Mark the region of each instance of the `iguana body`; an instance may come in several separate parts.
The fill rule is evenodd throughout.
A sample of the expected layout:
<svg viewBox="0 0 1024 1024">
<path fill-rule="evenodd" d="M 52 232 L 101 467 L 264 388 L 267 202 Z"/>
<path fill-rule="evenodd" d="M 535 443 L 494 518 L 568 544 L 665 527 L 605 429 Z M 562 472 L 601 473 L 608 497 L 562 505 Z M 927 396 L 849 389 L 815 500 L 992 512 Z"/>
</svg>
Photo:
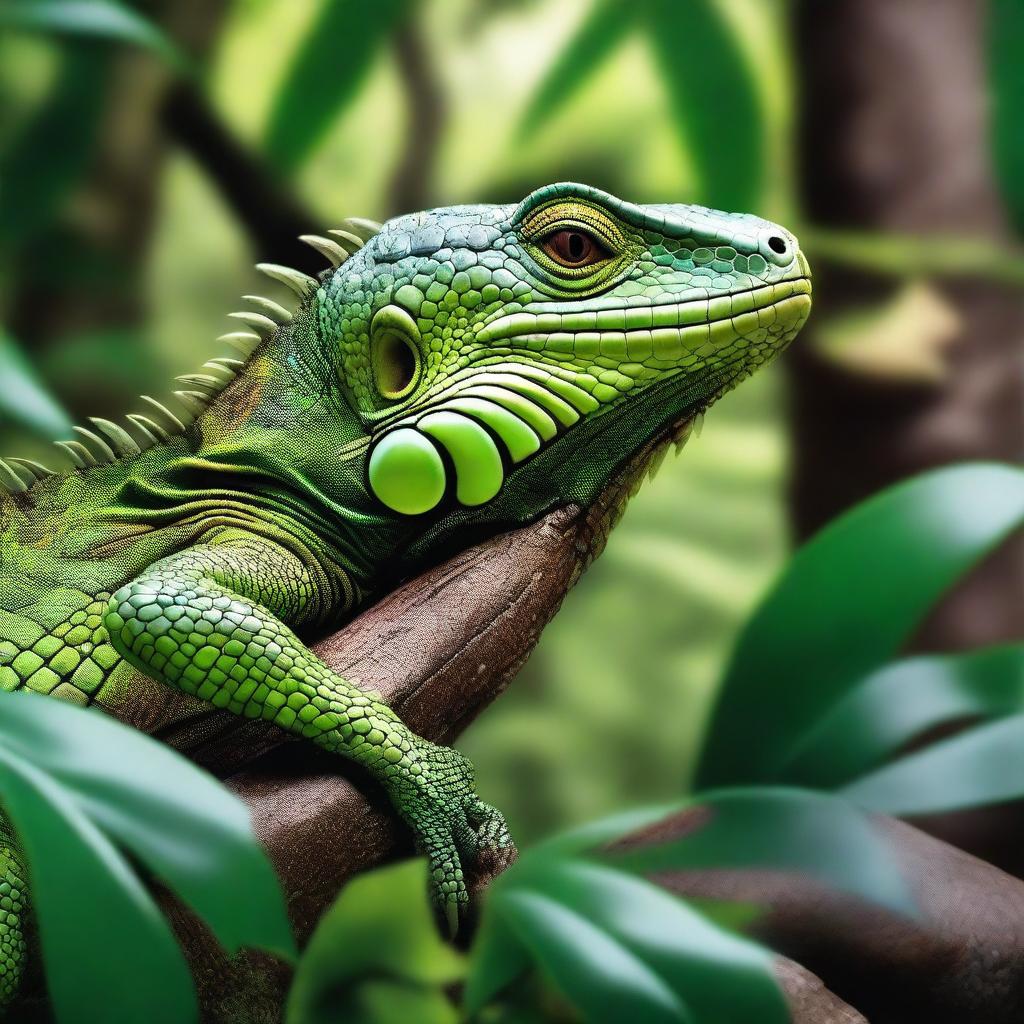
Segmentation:
<svg viewBox="0 0 1024 1024">
<path fill-rule="evenodd" d="M 302 299 L 293 315 L 264 299 L 240 319 L 255 331 L 231 337 L 249 355 L 244 364 L 207 364 L 210 374 L 191 377 L 187 418 L 157 405 L 122 428 L 102 420 L 65 448 L 78 466 L 60 477 L 14 459 L 0 465 L 12 493 L 0 508 L 0 689 L 26 688 L 110 710 L 139 697 L 141 674 L 239 714 L 267 719 L 362 764 L 382 783 L 432 864 L 435 899 L 452 917 L 467 897 L 459 861 L 508 842 L 502 816 L 475 797 L 471 769 L 459 754 L 416 738 L 387 706 L 331 671 L 309 652 L 305 640 L 337 623 L 400 576 L 485 536 L 535 519 L 558 504 L 590 502 L 619 465 L 653 437 L 672 431 L 785 346 L 796 335 L 810 308 L 808 266 L 789 232 L 756 218 L 682 206 L 635 206 L 579 184 L 540 188 L 517 206 L 462 206 L 398 218 L 377 231 L 365 221 L 313 243 L 336 265 L 316 278 L 271 267 Z M 20 968 L 23 873 L 0 821 L 0 868 L 13 895 L 0 902 L 0 989 L 11 992 Z"/>
</svg>

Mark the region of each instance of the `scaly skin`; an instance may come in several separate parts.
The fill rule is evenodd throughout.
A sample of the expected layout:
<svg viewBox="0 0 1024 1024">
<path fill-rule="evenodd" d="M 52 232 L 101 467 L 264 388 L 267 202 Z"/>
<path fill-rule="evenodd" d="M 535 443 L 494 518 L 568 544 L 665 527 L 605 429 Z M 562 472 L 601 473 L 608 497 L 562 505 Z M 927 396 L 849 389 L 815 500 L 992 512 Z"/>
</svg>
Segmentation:
<svg viewBox="0 0 1024 1024">
<path fill-rule="evenodd" d="M 314 279 L 285 274 L 304 299 L 292 316 L 265 301 L 243 319 L 266 336 L 224 389 L 213 377 L 191 379 L 200 413 L 183 432 L 157 414 L 129 425 L 129 437 L 104 420 L 71 455 L 85 465 L 58 477 L 0 461 L 0 475 L 15 492 L 0 507 L 0 689 L 25 688 L 113 710 L 146 696 L 141 674 L 240 715 L 263 718 L 362 764 L 383 785 L 432 864 L 434 898 L 454 926 L 467 898 L 461 867 L 510 844 L 502 817 L 475 796 L 470 765 L 457 753 L 415 737 L 385 704 L 325 667 L 304 643 L 404 576 L 485 536 L 530 522 L 561 503 L 588 504 L 632 453 L 701 410 L 791 342 L 810 311 L 809 268 L 789 232 L 757 218 L 677 205 L 635 206 L 583 185 L 542 187 L 517 206 L 458 206 L 394 219 L 365 242 L 341 232 L 341 243 L 313 240 L 338 266 Z M 20 969 L 21 870 L 10 842 L 2 841 L 0 862 L 0 998 Z M 19 897 L 5 905 L 5 884 Z"/>
</svg>

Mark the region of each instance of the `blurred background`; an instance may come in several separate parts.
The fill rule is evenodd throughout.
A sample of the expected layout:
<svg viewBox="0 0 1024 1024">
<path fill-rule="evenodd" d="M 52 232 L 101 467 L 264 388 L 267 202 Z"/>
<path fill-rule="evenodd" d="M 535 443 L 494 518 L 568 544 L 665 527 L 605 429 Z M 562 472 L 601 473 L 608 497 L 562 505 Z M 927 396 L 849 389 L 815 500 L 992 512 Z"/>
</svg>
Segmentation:
<svg viewBox="0 0 1024 1024">
<path fill-rule="evenodd" d="M 408 210 L 475 201 L 516 201 L 540 183 L 583 180 L 636 202 L 688 202 L 756 212 L 795 229 L 815 270 L 816 308 L 810 326 L 786 358 L 714 407 L 702 433 L 637 496 L 603 556 L 574 590 L 511 691 L 468 731 L 460 745 L 478 766 L 481 791 L 504 810 L 523 841 L 628 804 L 677 796 L 690 777 L 714 692 L 734 636 L 795 545 L 844 509 L 896 479 L 968 457 L 1020 462 L 1024 440 L 1024 257 L 1017 233 L 1024 222 L 1024 8 L 1020 0 L 357 0 L 150 0 L 133 4 L 0 0 L 0 452 L 60 462 L 49 443 L 87 415 L 114 417 L 132 409 L 138 393 L 168 394 L 171 379 L 212 357 L 238 295 L 254 290 L 256 259 L 319 270 L 321 260 L 295 240 L 353 215 L 383 219 Z M 914 647 L 955 650 L 1017 637 L 1024 622 L 1024 557 L 1004 547 L 920 629 Z"/>
</svg>

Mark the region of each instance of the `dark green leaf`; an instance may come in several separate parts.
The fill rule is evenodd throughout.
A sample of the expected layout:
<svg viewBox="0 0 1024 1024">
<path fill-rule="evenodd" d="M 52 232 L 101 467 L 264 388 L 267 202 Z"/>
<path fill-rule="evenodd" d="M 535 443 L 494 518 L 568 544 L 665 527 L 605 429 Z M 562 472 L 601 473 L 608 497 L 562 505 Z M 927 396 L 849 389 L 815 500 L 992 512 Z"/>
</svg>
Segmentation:
<svg viewBox="0 0 1024 1024">
<path fill-rule="evenodd" d="M 646 0 L 647 34 L 672 105 L 677 128 L 700 179 L 700 199 L 707 204 L 730 210 L 756 209 L 761 197 L 766 163 L 766 134 L 761 102 L 751 68 L 716 0 Z"/>
<path fill-rule="evenodd" d="M 1018 799 L 1024 796 L 1024 713 L 981 725 L 901 759 L 855 781 L 843 791 L 849 798 L 871 809 L 901 816 L 947 812 Z"/>
<path fill-rule="evenodd" d="M 0 159 L 0 242 L 10 246 L 50 223 L 66 196 L 88 167 L 96 140 L 98 123 L 106 91 L 109 67 L 106 55 L 99 49 L 82 45 L 69 48 L 61 62 L 59 73 L 48 95 L 17 138 L 13 139 Z"/>
<path fill-rule="evenodd" d="M 88 818 L 150 867 L 207 921 L 223 945 L 233 951 L 243 944 L 259 946 L 288 955 L 294 950 L 290 930 L 274 871 L 252 833 L 247 808 L 214 779 L 165 746 L 97 712 L 19 692 L 0 696 L 0 747 L 27 760 L 55 780 Z"/>
<path fill-rule="evenodd" d="M 1009 646 L 950 656 L 923 656 L 893 663 L 872 674 L 840 701 L 806 737 L 787 771 L 787 776 L 804 784 L 832 788 L 849 781 L 882 763 L 910 742 L 935 727 L 964 718 L 999 716 L 1024 709 L 1024 646 Z"/>
<path fill-rule="evenodd" d="M 701 787 L 780 778 L 798 740 L 859 681 L 891 659 L 936 599 L 1024 520 L 1024 470 L 997 464 L 968 464 L 931 472 L 888 490 L 841 516 L 795 555 L 781 579 L 750 620 L 740 638 L 725 677 L 699 772 Z"/>
<path fill-rule="evenodd" d="M 496 912 L 501 914 L 536 963 L 566 997 L 594 1024 L 628 1024 L 640 1020 L 654 1024 L 695 1024 L 695 1019 L 665 981 L 637 955 L 583 916 L 554 899 L 527 889 L 516 888 L 491 894 Z"/>
<path fill-rule="evenodd" d="M 991 101 L 992 134 L 995 166 L 1007 204 L 1020 230 L 1024 230 L 1024 133 L 1021 129 L 1021 112 L 1024 108 L 1024 61 L 1020 58 L 1024 51 L 1024 2 L 1020 0 L 993 0 L 989 8 L 989 31 L 988 36 Z"/>
<path fill-rule="evenodd" d="M 0 792 L 6 812 L 14 824 L 29 864 L 30 897 L 38 925 L 49 990 L 60 1024 L 89 1024 L 100 1019 L 107 1024 L 135 1024 L 142 1020 L 156 1024 L 187 1024 L 199 1017 L 187 967 L 166 922 L 122 856 L 62 787 L 17 753 L 0 742 Z M 40 713 L 42 699 L 24 702 Z M 3 699 L 3 725 L 12 700 Z"/>
<path fill-rule="evenodd" d="M 265 145 L 268 153 L 277 166 L 286 171 L 293 171 L 302 164 L 354 96 L 379 51 L 401 17 L 407 13 L 410 0 L 327 0 L 294 57 L 284 82 L 276 96 L 266 133 Z"/>
<path fill-rule="evenodd" d="M 186 70 L 188 62 L 181 53 L 155 25 L 136 12 L 112 0 L 8 0 L 0 6 L 0 28 L 101 38 L 136 44 L 153 50 L 178 69 Z"/>
<path fill-rule="evenodd" d="M 755 1020 L 762 1024 L 785 1024 L 790 1019 L 773 974 L 772 954 L 746 939 L 724 931 L 676 897 L 649 882 L 603 865 L 571 860 L 548 864 L 543 870 L 525 874 L 520 885 L 566 907 L 600 929 L 601 933 L 636 957 L 670 988 L 695 1024 L 719 1024 L 723 1019 Z M 512 892 L 517 890 L 514 880 L 510 880 Z"/>
<path fill-rule="evenodd" d="M 479 932 L 474 939 L 469 970 L 464 995 L 464 1005 L 471 1017 L 478 1013 L 502 991 L 529 968 L 530 960 L 525 948 L 518 940 L 505 920 L 493 910 L 488 900 Z"/>
<path fill-rule="evenodd" d="M 834 889 L 843 890 L 910 916 L 916 911 L 884 838 L 877 831 L 868 816 L 844 798 L 806 790 L 764 787 L 706 792 L 693 800 L 694 806 L 711 810 L 706 822 L 699 822 L 678 837 L 625 851 L 601 853 L 602 859 L 614 866 L 643 874 L 701 868 L 765 868 L 805 874 Z"/>
<path fill-rule="evenodd" d="M 640 5 L 624 0 L 597 0 L 583 20 L 578 31 L 560 51 L 555 61 L 531 99 L 520 125 L 520 134 L 524 136 L 536 130 L 556 112 L 560 106 L 568 100 L 598 68 L 616 47 L 622 44 L 635 22 Z"/>
<path fill-rule="evenodd" d="M 391 1020 L 380 1008 L 386 1004 L 379 992 L 365 991 L 369 982 L 383 983 L 390 993 L 402 992 L 402 1004 L 412 1003 L 418 1008 L 409 1020 L 444 1020 L 444 1006 L 455 1016 L 441 990 L 462 976 L 462 959 L 440 939 L 429 908 L 425 862 L 419 860 L 367 873 L 348 883 L 331 909 L 322 918 L 298 966 L 288 1001 L 286 1019 L 291 1024 L 327 1024 L 339 1019 L 338 994 L 344 992 L 351 1005 L 350 1018 L 368 1023 Z"/>
<path fill-rule="evenodd" d="M 0 329 L 0 418 L 24 427 L 45 438 L 55 440 L 70 434 L 72 427 L 71 421 L 56 399 L 52 397 L 16 342 Z"/>
</svg>

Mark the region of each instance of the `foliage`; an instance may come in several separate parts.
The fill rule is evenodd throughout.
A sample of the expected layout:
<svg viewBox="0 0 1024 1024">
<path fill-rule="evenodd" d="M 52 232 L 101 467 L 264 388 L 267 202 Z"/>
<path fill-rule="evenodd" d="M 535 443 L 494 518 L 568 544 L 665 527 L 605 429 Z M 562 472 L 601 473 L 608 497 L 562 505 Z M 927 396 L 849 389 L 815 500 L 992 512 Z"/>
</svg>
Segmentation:
<svg viewBox="0 0 1024 1024">
<path fill-rule="evenodd" d="M 187 967 L 172 934 L 133 864 L 142 864 L 201 916 L 229 952 L 250 944 L 290 956 L 294 946 L 274 872 L 252 833 L 247 809 L 214 780 L 163 745 L 96 712 L 20 691 L 0 696 L 0 797 L 26 854 L 33 902 L 50 994 L 60 1023 L 163 1021 L 179 1024 L 198 1018 Z"/>
<path fill-rule="evenodd" d="M 541 126 L 634 31 L 640 31 L 648 42 L 671 101 L 675 127 L 699 174 L 698 199 L 723 209 L 753 209 L 759 204 L 767 159 L 761 101 L 750 69 L 717 0 L 597 0 L 542 82 L 522 120 L 524 134 Z"/>
<path fill-rule="evenodd" d="M 41 435 L 53 439 L 63 437 L 70 433 L 71 424 L 63 410 L 55 402 L 18 345 L 0 327 L 0 377 L 4 382 L 4 386 L 0 391 L 0 413 Z"/>
<path fill-rule="evenodd" d="M 876 496 L 834 522 L 795 556 L 780 581 L 743 630 L 724 679 L 710 729 L 699 776 L 702 786 L 792 780 L 790 763 L 821 716 L 891 660 L 940 596 L 1024 521 L 1024 470 L 996 464 L 971 464 L 930 472 Z M 814 778 L 805 762 L 799 781 Z"/>
<path fill-rule="evenodd" d="M 1024 49 L 1024 2 L 1020 0 L 993 0 L 988 9 L 989 25 L 988 37 L 989 57 L 988 66 L 993 100 L 991 110 L 994 161 L 1008 206 L 1019 229 L 1024 230 L 1024 134 L 1021 130 L 1020 112 L 1024 107 L 1024 69 L 1020 57 Z"/>
<path fill-rule="evenodd" d="M 354 98 L 372 63 L 398 21 L 411 6 L 410 0 L 326 0 L 294 57 L 287 76 L 277 93 L 266 134 L 265 149 L 275 164 L 285 170 L 293 170 L 301 165 L 324 134 Z"/>
</svg>

